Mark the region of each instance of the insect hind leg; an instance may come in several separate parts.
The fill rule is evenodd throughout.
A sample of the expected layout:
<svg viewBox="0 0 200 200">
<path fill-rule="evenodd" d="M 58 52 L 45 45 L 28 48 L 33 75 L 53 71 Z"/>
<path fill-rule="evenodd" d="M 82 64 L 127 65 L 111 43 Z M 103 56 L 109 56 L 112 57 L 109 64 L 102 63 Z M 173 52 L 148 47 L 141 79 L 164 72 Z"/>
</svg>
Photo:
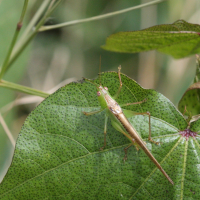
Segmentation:
<svg viewBox="0 0 200 200">
<path fill-rule="evenodd" d="M 161 144 L 159 143 L 161 142 L 157 142 L 152 139 L 151 134 L 151 116 L 150 112 L 145 112 L 143 113 L 136 113 L 136 115 L 148 115 L 149 119 L 149 133 L 148 140 L 153 143 L 157 145 Z"/>
<path fill-rule="evenodd" d="M 138 113 L 133 111 L 127 110 L 123 110 L 124 114 L 125 113 L 127 117 L 130 117 L 134 115 L 148 115 L 149 121 L 149 133 L 148 140 L 153 143 L 158 145 L 159 144 L 161 143 L 159 142 L 157 142 L 152 139 L 151 134 L 151 116 L 150 112 L 146 112 Z M 137 101 L 136 103 L 138 103 Z"/>
</svg>

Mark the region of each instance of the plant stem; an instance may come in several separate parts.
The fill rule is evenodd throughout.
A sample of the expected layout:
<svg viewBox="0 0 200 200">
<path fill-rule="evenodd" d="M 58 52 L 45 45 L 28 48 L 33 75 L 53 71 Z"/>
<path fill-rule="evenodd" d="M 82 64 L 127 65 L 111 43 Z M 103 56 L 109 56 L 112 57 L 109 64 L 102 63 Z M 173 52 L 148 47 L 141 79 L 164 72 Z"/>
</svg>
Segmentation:
<svg viewBox="0 0 200 200">
<path fill-rule="evenodd" d="M 52 1 L 49 6 L 47 10 L 47 12 L 51 9 L 54 4 L 56 0 L 52 0 Z"/>
<path fill-rule="evenodd" d="M 48 26 L 43 26 L 38 30 L 41 31 L 45 31 L 49 30 L 63 27 L 67 26 L 74 25 L 78 24 L 92 21 L 99 20 L 106 18 L 113 17 L 113 16 L 128 12 L 134 10 L 148 6 L 160 3 L 164 1 L 168 1 L 166 0 L 157 0 L 153 1 L 136 6 L 135 6 L 125 9 L 118 11 L 113 12 L 105 14 L 92 17 L 84 19 L 74 20 L 69 22 L 65 22 L 60 24 Z"/>
<path fill-rule="evenodd" d="M 22 34 L 20 38 L 15 46 L 11 55 L 12 58 L 14 54 L 15 56 L 15 54 L 20 47 L 24 40 L 24 38 L 25 40 L 27 36 L 30 32 L 32 28 L 33 30 L 34 25 L 38 22 L 36 21 L 39 21 L 39 19 L 44 11 L 51 0 L 45 0 L 41 5 L 31 20 L 26 28 Z"/>
<path fill-rule="evenodd" d="M 7 135 L 10 140 L 11 143 L 14 148 L 15 146 L 15 139 L 14 139 L 12 134 L 9 129 L 6 123 L 1 114 L 0 112 L 0 122 Z"/>
<path fill-rule="evenodd" d="M 49 16 L 59 4 L 62 0 L 59 0 L 59 1 L 54 4 L 56 5 L 53 5 L 51 9 L 48 10 L 36 26 L 33 31 L 24 41 L 20 46 L 17 50 L 16 48 L 15 54 L 12 55 L 7 67 L 8 69 L 18 57 L 20 55 L 30 42 L 35 36 L 38 32 L 38 29 L 44 24 L 46 20 Z M 55 0 L 51 0 L 53 1 Z"/>
<path fill-rule="evenodd" d="M 195 83 L 200 82 L 200 59 L 199 55 L 196 54 L 196 72 L 195 77 L 193 82 Z"/>
<path fill-rule="evenodd" d="M 3 80 L 0 80 L 0 87 L 8 88 L 16 91 L 22 92 L 27 94 L 39 96 L 45 98 L 49 96 L 49 94 L 35 89 L 28 87 L 17 84 Z"/>
<path fill-rule="evenodd" d="M 13 49 L 18 37 L 19 33 L 21 29 L 23 20 L 27 9 L 28 3 L 29 0 L 25 0 L 24 3 L 24 4 L 20 18 L 19 23 L 18 21 L 17 25 L 12 41 L 7 54 L 1 69 L 0 75 L 0 79 L 1 79 L 8 67 L 8 65 L 11 55 Z"/>
</svg>

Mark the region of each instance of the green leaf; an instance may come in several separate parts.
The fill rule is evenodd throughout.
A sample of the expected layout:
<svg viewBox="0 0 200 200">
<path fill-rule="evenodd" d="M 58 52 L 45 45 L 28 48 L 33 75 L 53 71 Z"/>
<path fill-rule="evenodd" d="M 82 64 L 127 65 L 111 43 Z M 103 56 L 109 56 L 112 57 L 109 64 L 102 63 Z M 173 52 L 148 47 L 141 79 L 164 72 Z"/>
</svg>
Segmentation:
<svg viewBox="0 0 200 200">
<path fill-rule="evenodd" d="M 182 97 L 180 101 L 179 100 L 178 108 L 181 113 L 185 113 L 183 114 L 188 117 L 188 120 L 189 122 L 193 115 L 194 116 L 200 114 L 200 60 L 198 55 L 196 55 L 196 72 L 194 80 L 194 82 L 185 92 Z"/>
<path fill-rule="evenodd" d="M 179 110 L 187 116 L 192 117 L 192 116 L 200 114 L 200 106 L 199 97 L 200 83 L 194 83 L 187 89 L 180 101 L 178 106 Z"/>
<path fill-rule="evenodd" d="M 120 32 L 109 36 L 106 41 L 106 45 L 102 46 L 103 49 L 116 52 L 129 53 L 134 53 L 152 50 L 157 50 L 164 53 L 171 55 L 175 58 L 181 58 L 198 53 L 200 52 L 200 25 L 196 24 L 187 23 L 187 22 L 183 20 L 179 20 L 171 24 L 159 25 L 148 28 L 140 31 Z"/>
<path fill-rule="evenodd" d="M 61 88 L 56 92 L 44 100 L 28 117 L 25 122 L 19 135 L 12 163 L 3 181 L 0 186 L 0 200 L 15 199 L 25 200 L 40 199 L 123 199 L 135 199 L 139 200 L 152 199 L 200 199 L 200 190 L 198 186 L 200 179 L 197 173 L 199 164 L 198 158 L 199 150 L 198 144 L 199 138 L 195 140 L 192 136 L 187 140 L 178 133 L 187 128 L 187 124 L 183 117 L 170 101 L 162 95 L 153 90 L 144 89 L 133 80 L 122 74 L 123 87 L 117 102 L 124 103 L 140 101 L 146 97 L 147 101 L 138 105 L 130 105 L 128 109 L 140 112 L 148 111 L 152 114 L 151 121 L 152 135 L 154 140 L 162 143 L 158 146 L 147 141 L 149 132 L 148 125 L 148 116 L 134 116 L 129 119 L 131 123 L 146 142 L 147 146 L 174 182 L 176 186 L 172 186 L 146 155 L 142 150 L 138 151 L 133 147 L 129 148 L 127 162 L 123 162 L 124 153 L 123 149 L 130 144 L 129 140 L 112 127 L 110 121 L 108 122 L 107 141 L 107 146 L 102 152 L 98 149 L 103 146 L 105 111 L 91 116 L 84 116 L 82 111 L 90 111 L 99 109 L 99 104 L 97 99 L 95 86 L 87 82 L 71 83 Z M 114 72 L 102 73 L 101 79 L 102 85 L 108 87 L 111 95 L 114 95 L 119 86 L 118 74 Z M 99 78 L 95 82 L 99 83 Z"/>
<path fill-rule="evenodd" d="M 190 129 L 195 132 L 199 132 L 200 128 L 200 119 L 198 119 L 196 120 L 190 124 Z"/>
</svg>

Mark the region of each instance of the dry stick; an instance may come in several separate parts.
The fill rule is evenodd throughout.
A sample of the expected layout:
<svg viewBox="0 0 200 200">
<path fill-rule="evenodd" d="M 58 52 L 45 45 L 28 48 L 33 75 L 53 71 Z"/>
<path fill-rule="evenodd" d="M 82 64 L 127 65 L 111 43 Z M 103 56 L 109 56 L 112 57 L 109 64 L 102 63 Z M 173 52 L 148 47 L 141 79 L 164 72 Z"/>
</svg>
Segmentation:
<svg viewBox="0 0 200 200">
<path fill-rule="evenodd" d="M 6 124 L 6 123 L 1 114 L 0 112 L 0 122 L 8 137 L 9 138 L 11 143 L 14 148 L 15 146 L 15 141 L 7 125 Z"/>
</svg>

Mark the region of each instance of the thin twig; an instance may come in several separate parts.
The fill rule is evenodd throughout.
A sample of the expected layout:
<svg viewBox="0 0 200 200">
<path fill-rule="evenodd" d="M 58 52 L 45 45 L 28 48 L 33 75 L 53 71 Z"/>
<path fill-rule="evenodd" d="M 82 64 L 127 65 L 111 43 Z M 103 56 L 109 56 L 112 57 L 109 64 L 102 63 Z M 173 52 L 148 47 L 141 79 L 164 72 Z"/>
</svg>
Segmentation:
<svg viewBox="0 0 200 200">
<path fill-rule="evenodd" d="M 13 147 L 15 147 L 15 141 L 7 125 L 6 124 L 5 120 L 4 119 L 1 114 L 0 112 L 0 122 L 9 139 Z"/>
<path fill-rule="evenodd" d="M 52 1 L 49 6 L 47 10 L 47 14 L 48 13 L 54 4 L 56 0 L 52 0 Z"/>
<path fill-rule="evenodd" d="M 31 31 L 35 25 L 39 20 L 41 17 L 41 16 L 44 12 L 44 11 L 47 7 L 47 6 L 51 0 L 45 0 L 41 5 L 31 20 L 27 26 L 19 39 L 16 44 L 11 55 L 12 58 L 16 53 L 17 51 L 20 47 L 23 42 L 26 38 L 27 36 Z"/>
<path fill-rule="evenodd" d="M 26 96 L 21 98 L 20 98 L 13 101 L 1 108 L 0 111 L 2 113 L 8 112 L 10 110 L 14 107 L 20 105 L 35 103 L 40 103 L 44 98 L 45 97 L 35 96 Z M 51 94 L 52 93 L 59 89 L 61 87 L 67 84 L 76 80 L 75 78 L 70 78 L 68 79 L 67 79 L 63 81 L 54 87 L 47 91 L 47 93 Z"/>
<path fill-rule="evenodd" d="M 92 17 L 84 19 L 74 20 L 69 22 L 65 22 L 60 24 L 48 26 L 43 26 L 37 31 L 44 31 L 48 30 L 53 29 L 64 27 L 78 24 L 92 21 L 99 20 L 111 17 L 134 10 L 148 6 L 160 3 L 168 0 L 157 0 L 150 2 L 146 3 L 136 6 L 131 7 L 129 8 L 118 11 L 113 12 L 105 14 Z"/>
<path fill-rule="evenodd" d="M 17 84 L 3 80 L 0 80 L 0 87 L 2 87 L 10 89 L 21 92 L 32 95 L 34 95 L 46 98 L 48 95 L 49 97 L 49 94 L 42 91 L 38 90 L 28 87 Z"/>
<path fill-rule="evenodd" d="M 14 54 L 13 53 L 10 60 L 7 66 L 8 69 L 18 57 L 23 51 L 36 35 L 38 33 L 38 29 L 44 24 L 46 20 L 50 15 L 56 8 L 61 2 L 63 0 L 58 0 L 46 14 L 45 12 L 45 14 L 33 30 L 28 36 L 22 43 L 18 49 L 17 48 Z"/>
<path fill-rule="evenodd" d="M 19 33 L 21 29 L 23 20 L 27 9 L 28 3 L 29 0 L 25 0 L 24 3 L 24 4 L 20 18 L 19 23 L 18 21 L 17 25 L 12 41 L 7 54 L 1 69 L 0 76 L 0 80 L 6 71 L 7 70 L 9 61 L 14 47 L 18 37 Z"/>
</svg>

